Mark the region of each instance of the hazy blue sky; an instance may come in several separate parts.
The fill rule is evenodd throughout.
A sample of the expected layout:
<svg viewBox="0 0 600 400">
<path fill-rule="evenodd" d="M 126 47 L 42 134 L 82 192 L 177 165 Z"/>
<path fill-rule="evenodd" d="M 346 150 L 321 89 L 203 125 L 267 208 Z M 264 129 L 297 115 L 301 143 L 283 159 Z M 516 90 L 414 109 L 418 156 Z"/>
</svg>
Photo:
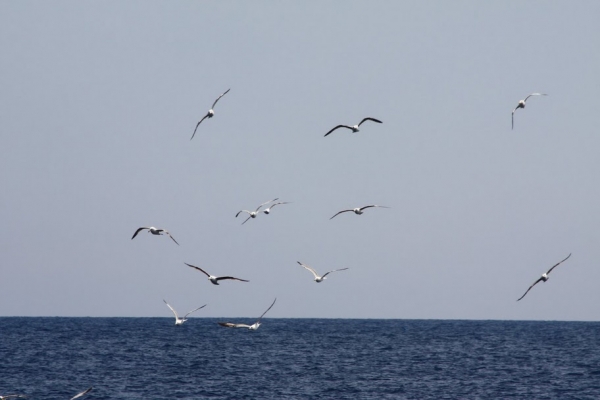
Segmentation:
<svg viewBox="0 0 600 400">
<path fill-rule="evenodd" d="M 0 2 L 0 247 L 0 316 L 171 316 L 163 297 L 181 312 L 209 303 L 194 316 L 257 316 L 278 296 L 269 317 L 524 319 L 600 320 L 600 134 L 599 130 L 600 1 L 455 2 L 341 1 L 304 2 L 6 1 Z M 243 224 L 234 214 L 276 197 L 291 203 Z M 183 262 L 197 265 L 216 275 L 232 275 L 251 280 L 214 286 Z M 364 124 L 360 132 L 337 131 L 324 139 L 323 135 L 337 124 L 356 124 L 366 115 L 383 120 L 383 124 Z M 181 245 L 146 233 L 129 240 L 138 226 L 166 227 Z M 572 252 L 573 256 L 519 302 L 515 300 L 548 268 Z M 302 261 L 321 272 L 349 266 L 320 285 L 295 262 Z M 217 104 L 215 117 L 202 123 L 193 141 L 190 134 L 217 96 L 230 87 L 231 91 Z M 373 209 L 360 216 L 348 213 L 329 219 L 337 210 L 378 203 L 391 209 Z M 531 91 L 550 94 L 528 100 L 526 109 L 515 112 L 515 130 L 511 130 L 511 110 Z"/>
</svg>

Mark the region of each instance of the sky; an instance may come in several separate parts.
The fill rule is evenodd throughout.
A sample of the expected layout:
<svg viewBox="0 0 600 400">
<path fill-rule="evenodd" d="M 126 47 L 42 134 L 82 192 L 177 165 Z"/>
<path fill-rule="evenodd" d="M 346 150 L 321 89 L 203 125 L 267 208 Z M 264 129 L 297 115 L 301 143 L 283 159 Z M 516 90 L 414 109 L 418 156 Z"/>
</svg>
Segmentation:
<svg viewBox="0 0 600 400">
<path fill-rule="evenodd" d="M 316 2 L 260 1 L 0 2 L 0 268 L 1 316 L 171 317 L 163 298 L 181 313 L 208 303 L 195 317 L 257 317 L 277 298 L 269 318 L 395 318 L 418 319 L 600 320 L 600 214 L 599 155 L 600 3 L 591 1 L 419 2 L 333 0 Z M 245 223 L 235 214 L 274 198 L 290 202 Z M 251 282 L 226 281 L 217 287 L 183 263 L 196 265 L 215 275 L 233 275 Z M 142 225 L 168 229 L 181 246 L 164 237 L 142 232 L 133 241 L 130 236 Z M 572 252 L 572 256 L 518 303 L 518 299 L 540 275 Z M 356 134 L 341 128 L 325 138 L 324 134 L 338 124 L 354 125 L 367 115 L 384 123 L 365 123 Z M 298 261 L 323 272 L 346 267 L 318 285 Z M 215 107 L 215 117 L 204 121 L 191 141 L 194 128 L 220 94 L 231 88 Z M 515 112 L 515 128 L 511 131 L 511 111 L 532 91 L 549 94 L 528 99 L 526 108 Z M 391 207 L 367 209 L 362 216 L 347 212 L 329 220 L 338 211 L 373 204 Z"/>
</svg>

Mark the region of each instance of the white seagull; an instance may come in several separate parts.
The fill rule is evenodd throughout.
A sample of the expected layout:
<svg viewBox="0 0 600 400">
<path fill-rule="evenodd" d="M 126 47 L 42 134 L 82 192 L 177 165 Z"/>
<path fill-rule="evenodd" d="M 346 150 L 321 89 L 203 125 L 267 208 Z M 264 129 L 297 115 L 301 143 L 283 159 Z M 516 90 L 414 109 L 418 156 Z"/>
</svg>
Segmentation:
<svg viewBox="0 0 600 400">
<path fill-rule="evenodd" d="M 567 260 L 571 255 L 571 252 L 566 258 L 556 264 L 552 267 L 530 286 L 527 290 L 517 301 L 518 301 L 525 297 L 525 296 L 535 285 L 541 281 L 545 282 L 549 279 L 548 275 L 552 270 L 563 262 Z"/>
<path fill-rule="evenodd" d="M 93 389 L 93 387 L 90 387 L 84 391 L 79 393 L 70 399 L 70 400 L 74 400 L 81 397 L 85 395 Z"/>
<path fill-rule="evenodd" d="M 249 213 L 249 217 L 241 224 L 245 224 L 250 218 L 256 218 L 256 217 L 259 213 L 260 208 L 261 208 L 265 205 L 275 201 L 279 199 L 277 198 L 273 199 L 273 200 L 263 203 L 257 207 L 255 211 L 241 210 L 237 213 L 235 217 L 237 218 L 242 212 Z"/>
<path fill-rule="evenodd" d="M 319 283 L 326 279 L 327 275 L 333 272 L 345 270 L 349 269 L 350 268 L 346 268 L 338 269 L 326 272 L 323 276 L 319 276 L 314 269 L 298 261 L 297 263 L 301 265 L 303 267 L 311 272 L 314 276 L 314 282 Z"/>
<path fill-rule="evenodd" d="M 353 126 L 343 125 L 339 125 L 335 127 L 328 132 L 323 136 L 327 136 L 334 131 L 339 128 L 346 128 L 352 130 L 352 132 L 358 132 L 359 130 L 360 125 L 364 123 L 366 121 L 372 121 L 377 123 L 381 123 L 383 122 L 379 120 L 374 118 L 369 117 L 365 117 L 359 124 Z"/>
<path fill-rule="evenodd" d="M 207 118 L 212 118 L 214 115 L 214 110 L 213 110 L 215 106 L 220 99 L 222 97 L 230 91 L 230 89 L 228 89 L 215 100 L 211 108 L 207 113 L 197 124 L 193 134 L 190 140 L 192 140 L 195 134 L 198 127 L 203 120 Z"/>
<path fill-rule="evenodd" d="M 3 395 L 5 396 L 0 395 L 0 400 L 10 399 L 15 398 L 27 398 L 27 396 L 26 395 L 18 394 L 12 394 L 10 395 Z"/>
<path fill-rule="evenodd" d="M 181 325 L 188 320 L 185 318 L 192 313 L 200 309 L 205 308 L 206 304 L 193 310 L 189 312 L 182 318 L 179 317 L 176 311 L 167 301 L 163 299 L 165 303 L 171 310 L 174 313 L 175 317 L 175 325 Z"/>
<path fill-rule="evenodd" d="M 133 240 L 138 234 L 139 232 L 143 230 L 147 230 L 154 235 L 162 235 L 163 233 L 169 236 L 175 243 L 179 245 L 179 244 L 171 235 L 168 231 L 164 229 L 160 229 L 153 227 L 141 227 L 136 230 L 131 239 Z"/>
<path fill-rule="evenodd" d="M 282 204 L 289 204 L 289 202 L 278 202 L 271 205 L 267 208 L 262 211 L 264 213 L 268 215 L 271 211 L 271 209 L 277 205 Z"/>
<path fill-rule="evenodd" d="M 276 297 L 273 302 L 269 307 L 258 319 L 255 323 L 251 325 L 243 324 L 239 324 L 228 322 L 218 322 L 219 325 L 222 326 L 230 328 L 246 328 L 250 330 L 257 330 L 261 324 L 261 320 L 266 313 L 272 308 L 276 301 Z"/>
<path fill-rule="evenodd" d="M 539 93 L 531 93 L 533 94 L 529 94 L 525 99 L 519 101 L 518 104 L 512 112 L 512 129 L 514 129 L 514 114 L 517 109 L 522 108 L 524 109 L 526 104 L 527 99 L 532 96 L 547 96 L 547 94 Z"/>
<path fill-rule="evenodd" d="M 367 206 L 362 207 L 358 208 L 350 209 L 340 211 L 331 217 L 330 220 L 337 216 L 339 214 L 347 212 L 353 212 L 358 215 L 364 214 L 363 213 L 364 211 L 362 210 L 369 208 L 375 207 L 384 208 L 391 208 L 389 207 L 377 205 L 369 205 Z"/>
<path fill-rule="evenodd" d="M 247 280 L 241 279 L 236 277 L 226 276 L 218 277 L 211 275 L 202 269 L 198 267 L 185 263 L 184 264 L 190 267 L 200 271 L 206 275 L 210 281 L 212 283 L 215 285 L 219 285 L 218 281 L 221 280 L 236 280 L 244 282 L 250 282 Z"/>
</svg>

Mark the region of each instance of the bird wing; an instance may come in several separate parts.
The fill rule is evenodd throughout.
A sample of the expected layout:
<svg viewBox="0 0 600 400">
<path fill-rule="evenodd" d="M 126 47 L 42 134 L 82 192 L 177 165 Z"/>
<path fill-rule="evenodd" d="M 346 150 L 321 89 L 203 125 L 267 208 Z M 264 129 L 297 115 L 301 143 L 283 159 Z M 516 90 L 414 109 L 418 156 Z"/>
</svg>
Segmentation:
<svg viewBox="0 0 600 400">
<path fill-rule="evenodd" d="M 265 205 L 275 201 L 279 199 L 277 198 L 276 197 L 275 199 L 265 202 L 258 206 L 255 211 L 257 211 L 262 207 Z"/>
<path fill-rule="evenodd" d="M 289 204 L 289 202 L 280 202 L 276 203 L 270 206 L 270 208 L 272 208 L 276 206 L 276 205 L 283 204 Z"/>
<path fill-rule="evenodd" d="M 325 134 L 324 137 L 328 136 L 328 135 L 334 131 L 339 128 L 346 128 L 352 130 L 352 127 L 345 125 L 338 125 Z"/>
<path fill-rule="evenodd" d="M 527 293 L 538 283 L 543 280 L 541 277 L 533 283 L 527 290 L 517 301 L 519 301 L 523 298 L 524 298 Z"/>
<path fill-rule="evenodd" d="M 141 227 L 137 229 L 133 235 L 131 239 L 134 239 L 140 231 L 144 230 L 145 229 L 150 229 L 147 227 Z"/>
<path fill-rule="evenodd" d="M 563 262 L 567 260 L 571 255 L 571 252 L 567 257 L 550 268 L 546 273 L 547 274 L 549 274 L 552 270 Z"/>
<path fill-rule="evenodd" d="M 217 277 L 216 279 L 217 281 L 222 280 L 236 280 L 244 282 L 248 282 L 250 281 L 246 280 L 230 276 L 224 276 L 222 277 Z"/>
<path fill-rule="evenodd" d="M 547 94 L 539 93 L 531 93 L 533 94 L 529 94 L 524 100 L 525 103 L 529 97 L 534 96 L 539 96 L 539 95 L 543 96 L 547 96 Z"/>
<path fill-rule="evenodd" d="M 176 319 L 179 319 L 178 315 L 175 309 L 171 306 L 169 304 L 166 300 L 163 299 L 163 300 L 168 307 L 170 308 L 174 315 L 175 315 Z"/>
<path fill-rule="evenodd" d="M 165 234 L 169 236 L 175 243 L 179 245 L 179 244 L 168 231 L 164 230 L 162 230 Z"/>
<path fill-rule="evenodd" d="M 71 398 L 70 400 L 73 400 L 79 398 L 83 396 L 89 392 L 94 388 L 92 387 L 89 388 L 82 392 L 77 394 L 77 395 Z"/>
<path fill-rule="evenodd" d="M 239 324 L 228 322 L 218 322 L 219 325 L 224 327 L 233 328 L 248 328 L 251 326 L 249 325 L 243 324 Z"/>
<path fill-rule="evenodd" d="M 242 224 L 242 225 L 246 223 L 250 218 L 251 220 L 251 216 L 249 216 Z"/>
<path fill-rule="evenodd" d="M 349 210 L 344 210 L 340 211 L 331 217 L 330 220 L 334 218 L 336 216 L 342 213 L 347 212 L 354 211 L 351 209 L 347 209 Z"/>
<path fill-rule="evenodd" d="M 258 318 L 257 322 L 259 322 L 268 311 L 272 308 L 275 303 L 277 298 L 275 298 L 273 302 L 265 312 Z"/>
<path fill-rule="evenodd" d="M 361 207 L 360 209 L 361 211 L 365 209 L 374 207 L 385 208 L 391 208 L 389 207 L 377 205 L 369 205 L 367 206 Z"/>
<path fill-rule="evenodd" d="M 183 263 L 186 265 L 192 268 L 194 268 L 200 271 L 206 275 L 208 277 L 210 277 L 210 273 L 209 275 L 207 272 L 200 268 L 186 263 Z"/>
<path fill-rule="evenodd" d="M 27 398 L 27 396 L 26 395 L 18 394 L 12 394 L 10 395 L 0 396 L 0 400 L 15 398 Z"/>
<path fill-rule="evenodd" d="M 190 140 L 192 140 L 195 135 L 196 132 L 199 126 L 203 120 L 207 118 L 209 114 L 206 114 L 197 124 L 194 131 L 192 136 Z"/>
<path fill-rule="evenodd" d="M 358 125 L 360 128 L 360 125 L 366 121 L 372 121 L 377 123 L 381 123 L 383 122 L 379 120 L 374 118 L 368 117 L 364 118 Z"/>
<path fill-rule="evenodd" d="M 230 89 L 229 89 L 226 91 L 217 98 L 213 104 L 211 108 L 214 108 L 217 103 L 221 98 L 222 97 L 230 91 Z"/>
<path fill-rule="evenodd" d="M 318 278 L 318 275 L 315 270 L 308 266 L 298 261 L 296 262 L 301 265 L 303 267 L 308 270 L 313 274 L 315 278 Z"/>
<path fill-rule="evenodd" d="M 192 313 L 205 307 L 206 305 L 206 304 L 202 306 L 195 309 L 191 311 L 184 315 L 186 316 L 182 317 L 185 319 L 186 317 Z"/>
<path fill-rule="evenodd" d="M 321 277 L 324 278 L 329 274 L 337 271 L 339 271 L 346 270 L 350 268 L 341 268 L 343 269 L 338 269 L 330 271 L 326 273 Z"/>
<path fill-rule="evenodd" d="M 245 212 L 249 214 L 251 214 L 251 212 L 247 210 L 240 210 L 236 215 L 235 217 L 237 218 L 239 215 L 240 214 L 243 212 Z"/>
<path fill-rule="evenodd" d="M 516 107 L 512 112 L 512 116 L 511 129 L 514 129 L 514 115 L 515 111 L 520 107 Z"/>
</svg>

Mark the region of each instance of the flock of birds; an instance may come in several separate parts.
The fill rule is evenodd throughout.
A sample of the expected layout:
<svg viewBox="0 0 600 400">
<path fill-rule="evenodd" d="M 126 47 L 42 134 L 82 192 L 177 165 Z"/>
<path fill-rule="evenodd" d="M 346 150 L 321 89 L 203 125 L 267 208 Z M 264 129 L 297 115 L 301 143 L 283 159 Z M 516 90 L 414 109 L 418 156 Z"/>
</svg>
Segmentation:
<svg viewBox="0 0 600 400">
<path fill-rule="evenodd" d="M 255 218 L 261 213 L 270 214 L 275 206 L 289 204 L 289 202 L 277 202 L 278 198 L 260 204 L 255 210 L 241 210 L 235 215 L 236 219 L 242 213 L 248 214 L 242 225 L 251 219 Z M 254 331 L 260 327 L 262 319 L 275 304 L 277 297 L 271 304 L 252 325 L 240 323 L 226 322 L 218 322 L 218 325 L 229 328 L 242 328 Z M 230 280 L 244 282 L 250 281 L 232 276 L 218 276 L 212 275 L 200 267 L 185 263 L 184 264 L 204 274 L 213 285 L 219 285 L 220 281 Z M 354 133 L 359 131 L 359 127 L 364 123 L 369 121 L 381 124 L 381 120 L 370 117 L 365 117 L 357 124 L 352 126 L 339 124 L 323 135 L 326 137 L 340 128 L 348 129 Z M 178 245 L 179 244 L 167 229 L 151 227 L 139 227 L 134 233 L 131 239 L 135 239 L 141 231 L 146 230 L 153 235 L 161 236 L 166 235 Z M 570 253 L 567 257 L 554 265 L 531 285 L 517 301 L 522 300 L 529 292 L 535 286 L 540 282 L 546 282 L 549 278 L 549 274 L 558 266 L 568 259 L 571 255 Z M 332 270 L 320 275 L 310 266 L 298 261 L 299 265 L 312 273 L 315 283 L 323 282 L 330 273 L 347 270 L 350 268 L 344 268 Z M 175 326 L 181 326 L 186 322 L 189 315 L 204 308 L 206 304 L 191 310 L 181 318 L 177 312 L 164 298 L 165 303 L 175 316 Z M 229 88 L 215 100 L 211 108 L 196 125 L 190 141 L 193 139 L 201 123 L 206 119 L 210 119 L 215 115 L 214 108 L 220 99 L 230 92 Z M 361 216 L 367 208 L 390 208 L 388 207 L 374 204 L 355 208 L 342 210 L 333 215 L 330 220 L 343 213 L 351 212 Z M 514 129 L 514 114 L 520 108 L 524 109 L 528 99 L 533 96 L 548 96 L 543 93 L 531 93 L 517 104 L 512 112 L 511 129 Z M 20 394 L 0 396 L 0 400 L 19 398 L 26 398 L 27 396 Z M 71 398 L 73 400 L 80 398 L 91 391 L 91 387 Z"/>
</svg>

